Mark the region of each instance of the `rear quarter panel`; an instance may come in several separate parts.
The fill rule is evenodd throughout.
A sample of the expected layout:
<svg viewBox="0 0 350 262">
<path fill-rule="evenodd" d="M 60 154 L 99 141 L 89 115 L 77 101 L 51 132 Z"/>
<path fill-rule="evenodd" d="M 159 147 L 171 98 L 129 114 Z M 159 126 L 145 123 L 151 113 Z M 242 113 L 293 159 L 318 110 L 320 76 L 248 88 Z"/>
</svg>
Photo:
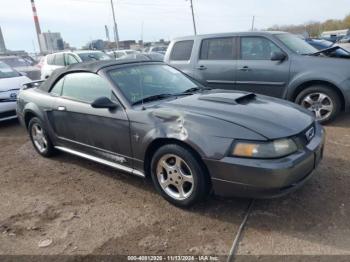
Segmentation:
<svg viewBox="0 0 350 262">
<path fill-rule="evenodd" d="M 31 89 L 21 90 L 18 97 L 17 108 L 17 112 L 20 118 L 24 120 L 27 114 L 32 114 L 39 118 L 43 121 L 46 126 L 48 122 L 47 119 L 47 112 L 51 111 L 53 107 L 56 98 L 47 93 L 36 88 Z"/>
</svg>

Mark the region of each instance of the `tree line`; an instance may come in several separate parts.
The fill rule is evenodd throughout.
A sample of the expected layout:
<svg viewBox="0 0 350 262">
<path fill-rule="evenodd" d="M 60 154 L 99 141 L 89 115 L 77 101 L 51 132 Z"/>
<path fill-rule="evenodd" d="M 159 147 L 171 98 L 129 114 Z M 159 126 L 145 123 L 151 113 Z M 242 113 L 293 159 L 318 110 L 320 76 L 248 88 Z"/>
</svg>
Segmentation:
<svg viewBox="0 0 350 262">
<path fill-rule="evenodd" d="M 335 30 L 350 29 L 350 14 L 343 19 L 331 19 L 327 20 L 324 22 L 309 22 L 304 24 L 298 25 L 282 25 L 284 26 L 275 25 L 269 28 L 268 29 L 268 30 L 279 31 L 283 31 L 290 32 L 296 34 L 304 34 L 305 32 L 311 37 L 319 37 L 322 32 Z"/>
</svg>

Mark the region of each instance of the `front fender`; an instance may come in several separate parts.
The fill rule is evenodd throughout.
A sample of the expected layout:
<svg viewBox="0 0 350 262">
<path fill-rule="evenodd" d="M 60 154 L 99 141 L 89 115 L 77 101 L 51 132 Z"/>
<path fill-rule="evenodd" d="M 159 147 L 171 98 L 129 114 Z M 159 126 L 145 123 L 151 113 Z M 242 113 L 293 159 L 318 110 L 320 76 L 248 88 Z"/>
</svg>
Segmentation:
<svg viewBox="0 0 350 262">
<path fill-rule="evenodd" d="M 349 105 L 350 95 L 350 75 L 347 69 L 350 64 L 349 61 L 345 61 L 346 59 L 327 58 L 313 57 L 298 57 L 293 58 L 291 66 L 289 84 L 284 94 L 284 99 L 292 100 L 299 91 L 298 88 L 303 85 L 307 83 L 318 82 L 324 82 L 337 87 L 339 92 L 343 95 L 346 104 L 345 106 Z"/>
<path fill-rule="evenodd" d="M 234 139 L 259 140 L 267 140 L 258 134 L 243 127 L 224 121 L 210 117 L 188 112 L 185 113 L 163 108 L 155 110 L 148 115 L 147 125 L 137 122 L 131 123 L 132 141 L 132 145 L 135 159 L 144 160 L 147 149 L 154 140 L 161 139 L 169 139 L 181 141 L 192 148 L 204 159 L 221 159 L 226 155 L 231 146 Z M 141 134 L 137 142 L 133 136 L 135 134 Z"/>
</svg>

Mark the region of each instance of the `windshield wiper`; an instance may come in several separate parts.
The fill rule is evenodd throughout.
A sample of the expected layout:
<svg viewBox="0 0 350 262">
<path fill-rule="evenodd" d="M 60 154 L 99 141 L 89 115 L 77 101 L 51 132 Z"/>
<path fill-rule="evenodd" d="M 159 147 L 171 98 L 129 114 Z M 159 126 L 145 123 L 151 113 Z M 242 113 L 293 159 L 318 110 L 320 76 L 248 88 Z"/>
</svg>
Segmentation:
<svg viewBox="0 0 350 262">
<path fill-rule="evenodd" d="M 333 46 L 329 47 L 325 49 L 320 50 L 316 52 L 307 54 L 303 54 L 303 55 L 316 56 L 317 56 L 324 53 L 329 53 L 341 48 L 340 46 Z"/>
<path fill-rule="evenodd" d="M 181 94 L 191 94 L 198 91 L 211 90 L 212 90 L 212 88 L 206 87 L 195 87 L 188 89 L 182 92 Z"/>
<path fill-rule="evenodd" d="M 183 94 L 196 92 L 197 91 L 202 90 L 202 88 L 198 87 L 192 87 L 194 88 L 190 88 L 182 92 Z"/>
<path fill-rule="evenodd" d="M 131 104 L 134 105 L 141 104 L 145 102 L 149 102 L 167 98 L 170 97 L 174 97 L 191 95 L 195 92 L 199 91 L 200 90 L 209 90 L 212 88 L 206 88 L 196 87 L 192 87 L 194 88 L 190 88 L 184 91 L 179 93 L 167 94 L 159 94 L 150 96 L 139 100 Z"/>
<path fill-rule="evenodd" d="M 158 95 L 154 95 L 147 97 L 146 97 L 137 101 L 131 104 L 134 105 L 141 104 L 145 102 L 149 102 L 158 100 L 166 98 L 173 96 L 173 94 L 156 94 Z"/>
</svg>

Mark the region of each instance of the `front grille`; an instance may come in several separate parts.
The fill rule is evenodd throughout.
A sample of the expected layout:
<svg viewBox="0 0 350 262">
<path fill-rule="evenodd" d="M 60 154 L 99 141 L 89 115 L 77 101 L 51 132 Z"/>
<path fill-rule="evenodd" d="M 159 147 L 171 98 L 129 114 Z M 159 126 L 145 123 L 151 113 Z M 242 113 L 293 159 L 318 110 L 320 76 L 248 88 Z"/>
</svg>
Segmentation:
<svg viewBox="0 0 350 262">
<path fill-rule="evenodd" d="M 0 119 L 9 117 L 16 116 L 16 110 L 10 110 L 12 111 L 8 111 L 0 113 Z"/>
</svg>

